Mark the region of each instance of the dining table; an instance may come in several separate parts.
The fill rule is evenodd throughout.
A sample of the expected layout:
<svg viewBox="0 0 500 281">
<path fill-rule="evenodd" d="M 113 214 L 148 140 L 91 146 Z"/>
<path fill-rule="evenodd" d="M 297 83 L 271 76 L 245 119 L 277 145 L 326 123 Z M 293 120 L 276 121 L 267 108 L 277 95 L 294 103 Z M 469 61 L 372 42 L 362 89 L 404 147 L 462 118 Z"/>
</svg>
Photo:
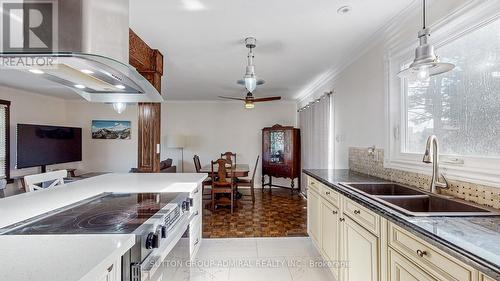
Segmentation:
<svg viewBox="0 0 500 281">
<path fill-rule="evenodd" d="M 227 176 L 229 177 L 233 176 L 237 178 L 242 177 L 248 177 L 250 170 L 249 165 L 247 164 L 236 164 L 231 166 L 231 168 L 227 167 Z M 211 163 L 207 165 L 203 166 L 199 172 L 202 173 L 206 173 L 210 176 L 212 176 L 212 170 Z M 214 168 L 215 174 L 218 170 L 218 165 L 214 163 Z M 231 173 L 235 173 L 232 176 Z"/>
</svg>

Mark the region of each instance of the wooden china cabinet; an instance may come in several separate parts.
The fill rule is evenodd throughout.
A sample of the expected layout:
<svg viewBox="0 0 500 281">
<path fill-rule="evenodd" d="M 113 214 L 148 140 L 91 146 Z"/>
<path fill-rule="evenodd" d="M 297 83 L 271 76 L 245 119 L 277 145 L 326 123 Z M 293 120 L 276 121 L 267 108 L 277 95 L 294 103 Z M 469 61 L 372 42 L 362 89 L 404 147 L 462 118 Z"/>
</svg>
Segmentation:
<svg viewBox="0 0 500 281">
<path fill-rule="evenodd" d="M 278 187 L 290 189 L 292 193 L 297 190 L 300 194 L 301 183 L 300 185 L 300 130 L 291 126 L 282 126 L 277 124 L 273 126 L 262 129 L 262 189 L 266 186 L 273 187 Z M 275 185 L 272 181 L 272 177 L 279 178 L 286 178 L 291 180 L 290 186 Z M 298 185 L 296 189 L 295 187 L 294 179 L 298 178 Z M 268 182 L 265 184 L 265 176 L 268 175 Z"/>
</svg>

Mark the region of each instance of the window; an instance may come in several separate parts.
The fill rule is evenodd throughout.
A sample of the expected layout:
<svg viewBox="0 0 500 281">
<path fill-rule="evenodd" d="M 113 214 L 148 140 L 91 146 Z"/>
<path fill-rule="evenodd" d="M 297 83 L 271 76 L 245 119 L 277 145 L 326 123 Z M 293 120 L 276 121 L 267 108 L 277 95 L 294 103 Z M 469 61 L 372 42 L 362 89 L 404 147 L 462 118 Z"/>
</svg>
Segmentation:
<svg viewBox="0 0 500 281">
<path fill-rule="evenodd" d="M 387 54 L 388 62 L 387 66 L 388 120 L 388 140 L 385 163 L 387 167 L 424 173 L 431 173 L 430 165 L 423 163 L 422 158 L 428 136 L 436 134 L 440 142 L 441 166 L 448 176 L 455 179 L 500 187 L 500 1 L 483 2 L 479 1 L 467 5 L 443 19 L 432 27 L 432 41 L 442 61 L 454 63 L 456 67 L 453 71 L 433 77 L 427 81 L 409 81 L 398 78 L 397 73 L 412 61 L 417 42 L 408 43 L 408 39 L 395 39 L 389 47 Z"/>
<path fill-rule="evenodd" d="M 9 158 L 10 150 L 10 136 L 9 132 L 10 128 L 9 123 L 10 123 L 9 118 L 10 101 L 0 100 L 0 179 L 10 179 L 10 156 Z"/>
<path fill-rule="evenodd" d="M 420 153 L 425 146 L 426 138 L 432 134 L 436 134 L 442 144 L 441 153 L 451 155 L 485 157 L 500 157 L 500 19 L 458 39 L 438 49 L 442 60 L 454 63 L 456 67 L 453 71 L 435 77 L 427 82 L 407 82 L 404 88 L 406 131 L 403 147 L 403 152 L 414 153 Z"/>
</svg>

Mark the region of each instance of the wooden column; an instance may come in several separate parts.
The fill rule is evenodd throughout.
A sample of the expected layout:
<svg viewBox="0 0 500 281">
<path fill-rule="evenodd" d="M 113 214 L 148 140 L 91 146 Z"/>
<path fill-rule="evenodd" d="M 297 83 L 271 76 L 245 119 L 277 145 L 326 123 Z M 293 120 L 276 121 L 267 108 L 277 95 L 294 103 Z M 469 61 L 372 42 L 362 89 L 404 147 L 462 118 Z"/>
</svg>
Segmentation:
<svg viewBox="0 0 500 281">
<path fill-rule="evenodd" d="M 138 103 L 138 170 L 141 172 L 160 172 L 160 154 L 159 148 L 161 141 L 161 103 Z M 161 93 L 161 78 L 163 74 L 163 56 L 158 50 L 150 48 L 136 33 L 129 29 L 129 63 L 143 76 Z"/>
</svg>

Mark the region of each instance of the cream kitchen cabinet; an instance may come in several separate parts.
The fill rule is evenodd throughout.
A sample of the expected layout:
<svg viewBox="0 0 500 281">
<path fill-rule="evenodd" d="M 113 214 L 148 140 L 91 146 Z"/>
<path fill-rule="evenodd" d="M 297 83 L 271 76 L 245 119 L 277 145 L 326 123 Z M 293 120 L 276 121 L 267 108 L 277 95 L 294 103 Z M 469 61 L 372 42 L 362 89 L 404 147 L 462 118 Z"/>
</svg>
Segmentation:
<svg viewBox="0 0 500 281">
<path fill-rule="evenodd" d="M 476 270 L 428 243 L 407 231 L 392 223 L 390 223 L 388 229 L 388 238 L 390 247 L 404 256 L 414 264 L 421 268 L 430 275 L 435 276 L 436 280 L 451 281 L 476 281 L 478 278 L 478 273 Z"/>
<path fill-rule="evenodd" d="M 345 216 L 342 224 L 343 233 L 342 237 L 343 259 L 348 262 L 348 266 L 345 268 L 342 280 L 347 281 L 356 281 L 360 280 L 369 281 L 375 281 L 379 280 L 379 249 L 378 245 L 379 241 L 377 237 L 348 216 Z"/>
<path fill-rule="evenodd" d="M 309 233 L 315 245 L 326 261 L 334 266 L 330 269 L 337 280 L 352 281 L 380 281 L 379 263 L 380 257 L 380 246 L 378 234 L 373 232 L 380 231 L 379 216 L 349 200 L 331 189 L 315 181 L 309 180 L 308 199 L 308 217 Z M 336 263 L 342 261 L 348 261 L 348 267 L 337 267 Z M 349 217 L 350 213 L 356 215 L 355 219 Z M 349 202 L 347 209 L 344 202 Z"/>
<path fill-rule="evenodd" d="M 340 238 L 341 234 L 340 229 L 340 212 L 338 208 L 329 202 L 325 200 L 321 200 L 321 245 L 322 253 L 325 259 L 333 265 L 340 260 L 341 255 L 340 248 Z M 332 268 L 332 272 L 337 280 L 339 280 L 339 268 L 334 266 Z"/>
<path fill-rule="evenodd" d="M 313 241 L 317 247 L 321 248 L 321 220 L 321 202 L 320 195 L 313 189 L 309 189 L 307 201 L 308 201 L 308 232 Z"/>
<path fill-rule="evenodd" d="M 348 266 L 340 269 L 333 267 L 332 271 L 338 281 L 471 281 L 490 281 L 494 280 L 446 252 L 434 246 L 399 226 L 381 217 L 376 213 L 317 181 L 309 178 L 308 207 L 308 231 L 316 247 L 326 261 L 348 261 Z"/>
</svg>

